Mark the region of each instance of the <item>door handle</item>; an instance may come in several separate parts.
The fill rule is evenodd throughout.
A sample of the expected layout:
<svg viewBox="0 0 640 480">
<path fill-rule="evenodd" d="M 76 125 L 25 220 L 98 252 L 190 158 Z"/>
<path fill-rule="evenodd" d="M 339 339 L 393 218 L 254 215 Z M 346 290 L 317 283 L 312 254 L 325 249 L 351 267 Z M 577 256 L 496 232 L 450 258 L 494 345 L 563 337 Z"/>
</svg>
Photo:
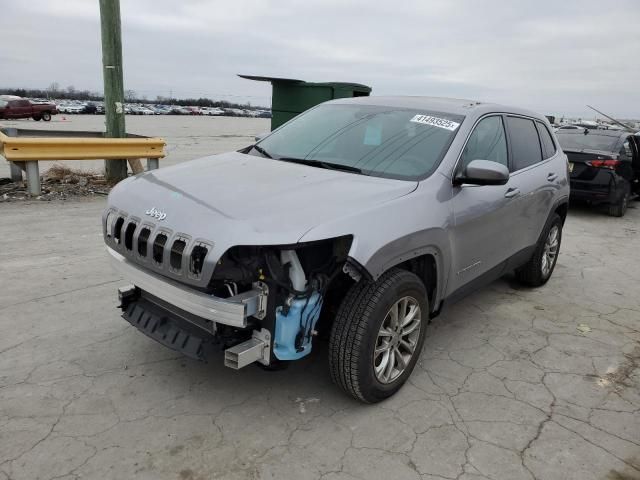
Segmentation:
<svg viewBox="0 0 640 480">
<path fill-rule="evenodd" d="M 555 173 L 552 172 L 548 174 L 547 179 L 547 180 L 551 182 L 555 181 L 558 177 L 559 176 Z"/>
<path fill-rule="evenodd" d="M 504 195 L 507 198 L 512 198 L 520 194 L 520 190 L 516 187 L 512 187 L 514 188 L 509 188 Z"/>
</svg>

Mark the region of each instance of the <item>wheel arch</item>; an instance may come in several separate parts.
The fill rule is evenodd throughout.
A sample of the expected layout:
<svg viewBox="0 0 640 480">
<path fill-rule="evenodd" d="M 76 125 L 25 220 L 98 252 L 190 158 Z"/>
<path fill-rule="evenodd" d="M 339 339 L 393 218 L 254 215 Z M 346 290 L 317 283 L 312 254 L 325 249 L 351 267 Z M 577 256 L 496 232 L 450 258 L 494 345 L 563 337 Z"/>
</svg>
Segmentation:
<svg viewBox="0 0 640 480">
<path fill-rule="evenodd" d="M 398 264 L 390 268 L 398 268 L 409 271 L 413 273 L 420 278 L 426 288 L 428 297 L 430 314 L 436 313 L 439 309 L 440 299 L 438 288 L 442 283 L 439 278 L 442 271 L 438 266 L 437 255 L 433 252 L 419 255 Z"/>
<path fill-rule="evenodd" d="M 561 217 L 563 224 L 565 223 L 568 213 L 568 209 L 569 205 L 568 198 L 563 198 L 557 202 L 552 212 L 557 214 Z"/>
<path fill-rule="evenodd" d="M 370 281 L 375 281 L 386 272 L 394 268 L 399 268 L 416 274 L 424 284 L 428 295 L 430 313 L 435 315 L 438 311 L 443 297 L 447 279 L 447 272 L 444 252 L 435 245 L 428 245 L 388 257 L 384 261 L 380 261 L 381 251 L 362 267 L 366 273 L 365 277 Z"/>
</svg>

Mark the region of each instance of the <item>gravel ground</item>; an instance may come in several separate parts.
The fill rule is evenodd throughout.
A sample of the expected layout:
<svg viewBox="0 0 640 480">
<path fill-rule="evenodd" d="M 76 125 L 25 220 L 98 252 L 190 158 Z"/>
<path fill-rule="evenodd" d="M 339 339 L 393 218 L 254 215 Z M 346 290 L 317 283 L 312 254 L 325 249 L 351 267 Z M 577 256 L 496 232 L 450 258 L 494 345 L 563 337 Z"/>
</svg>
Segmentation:
<svg viewBox="0 0 640 480">
<path fill-rule="evenodd" d="M 237 372 L 223 367 L 222 360 L 206 365 L 183 358 L 142 335 L 118 316 L 115 293 L 122 280 L 110 269 L 102 244 L 99 221 L 104 198 L 44 202 L 27 201 L 0 204 L 0 426 L 0 480 L 73 479 L 340 479 L 509 480 L 528 479 L 623 480 L 640 479 L 640 271 L 638 267 L 640 202 L 634 202 L 626 217 L 618 219 L 581 207 L 570 210 L 557 268 L 550 282 L 541 289 L 522 289 L 507 277 L 452 305 L 431 324 L 421 360 L 409 383 L 393 399 L 368 407 L 347 398 L 331 384 L 327 370 L 326 345 L 317 343 L 311 356 L 280 372 L 267 372 L 252 366 Z"/>
</svg>

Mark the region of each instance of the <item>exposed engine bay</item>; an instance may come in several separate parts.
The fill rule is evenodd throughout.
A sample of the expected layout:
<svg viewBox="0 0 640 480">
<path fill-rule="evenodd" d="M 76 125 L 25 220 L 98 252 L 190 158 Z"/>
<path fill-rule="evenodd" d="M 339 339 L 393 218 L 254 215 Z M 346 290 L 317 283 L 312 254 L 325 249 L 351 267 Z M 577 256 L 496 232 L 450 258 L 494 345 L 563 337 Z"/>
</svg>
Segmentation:
<svg viewBox="0 0 640 480">
<path fill-rule="evenodd" d="M 265 285 L 269 292 L 267 312 L 264 319 L 256 319 L 248 330 L 238 330 L 222 325 L 218 326 L 219 333 L 233 342 L 249 334 L 254 328 L 265 328 L 273 334 L 273 356 L 278 360 L 295 360 L 307 355 L 311 350 L 313 336 L 317 334 L 315 329 L 329 288 L 334 284 L 337 277 L 343 274 L 343 269 L 351 242 L 351 237 L 342 237 L 325 241 L 281 247 L 267 247 L 240 246 L 229 249 L 219 260 L 209 285 L 210 293 L 221 298 L 232 297 L 252 288 L 257 284 Z"/>
</svg>

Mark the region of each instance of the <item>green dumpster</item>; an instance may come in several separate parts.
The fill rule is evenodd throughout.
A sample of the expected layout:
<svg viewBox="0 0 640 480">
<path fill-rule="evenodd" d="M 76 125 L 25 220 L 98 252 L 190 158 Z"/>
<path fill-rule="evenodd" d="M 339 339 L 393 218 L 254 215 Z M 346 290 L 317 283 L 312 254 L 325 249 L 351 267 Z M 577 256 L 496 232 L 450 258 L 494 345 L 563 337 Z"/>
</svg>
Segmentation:
<svg viewBox="0 0 640 480">
<path fill-rule="evenodd" d="M 369 96 L 372 89 L 368 86 L 354 83 L 336 82 L 315 83 L 294 79 L 245 75 L 238 75 L 243 78 L 253 80 L 270 82 L 272 86 L 272 112 L 271 129 L 273 130 L 308 109 L 318 104 L 332 99 L 362 96 Z"/>
</svg>

